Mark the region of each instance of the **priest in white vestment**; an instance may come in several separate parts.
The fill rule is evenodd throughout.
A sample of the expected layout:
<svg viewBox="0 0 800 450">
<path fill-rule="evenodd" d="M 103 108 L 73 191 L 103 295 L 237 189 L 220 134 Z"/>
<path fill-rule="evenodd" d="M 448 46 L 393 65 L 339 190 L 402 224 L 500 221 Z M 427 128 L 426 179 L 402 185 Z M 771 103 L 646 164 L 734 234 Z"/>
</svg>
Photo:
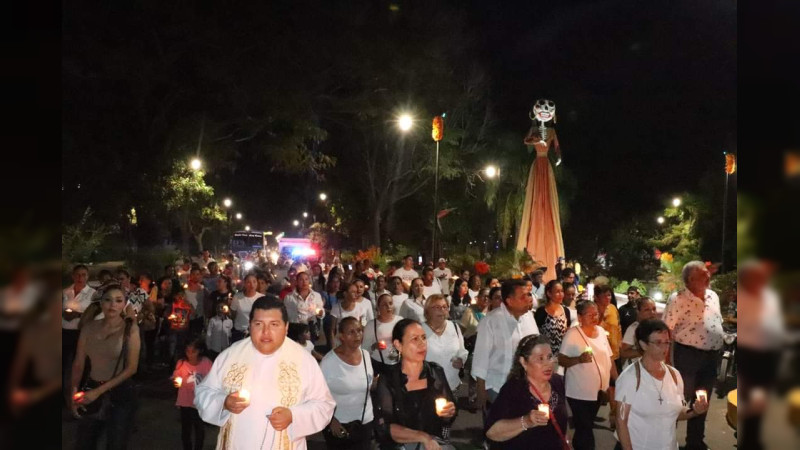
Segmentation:
<svg viewBox="0 0 800 450">
<path fill-rule="evenodd" d="M 288 329 L 288 315 L 283 303 L 263 296 L 253 303 L 250 318 L 250 338 L 236 342 L 217 357 L 209 374 L 196 386 L 194 403 L 204 421 L 221 427 L 216 448 L 220 450 L 240 449 L 244 450 L 265 449 L 298 450 L 306 449 L 306 437 L 320 431 L 329 424 L 336 406 L 316 360 L 303 347 L 286 337 Z"/>
</svg>

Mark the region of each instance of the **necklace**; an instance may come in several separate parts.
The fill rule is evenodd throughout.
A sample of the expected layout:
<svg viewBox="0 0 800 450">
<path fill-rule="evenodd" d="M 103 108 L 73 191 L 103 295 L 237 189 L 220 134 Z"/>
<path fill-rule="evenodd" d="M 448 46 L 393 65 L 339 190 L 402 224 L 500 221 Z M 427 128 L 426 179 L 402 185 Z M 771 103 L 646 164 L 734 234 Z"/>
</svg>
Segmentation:
<svg viewBox="0 0 800 450">
<path fill-rule="evenodd" d="M 664 378 L 662 378 L 660 387 L 658 390 L 658 400 L 660 405 L 663 405 L 663 401 L 662 392 L 664 384 Z M 655 377 L 650 374 L 648 369 L 648 373 L 654 381 Z M 655 388 L 656 387 L 656 383 L 657 382 L 653 381 L 652 382 Z M 663 368 L 663 363 L 661 363 L 660 368 Z"/>
</svg>

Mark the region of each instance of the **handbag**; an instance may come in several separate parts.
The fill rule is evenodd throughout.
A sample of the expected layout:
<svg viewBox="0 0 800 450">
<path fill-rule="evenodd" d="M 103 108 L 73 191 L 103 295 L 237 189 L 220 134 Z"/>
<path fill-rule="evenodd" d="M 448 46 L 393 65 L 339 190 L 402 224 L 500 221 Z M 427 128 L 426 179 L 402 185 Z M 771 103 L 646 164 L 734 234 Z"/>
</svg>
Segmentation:
<svg viewBox="0 0 800 450">
<path fill-rule="evenodd" d="M 593 361 L 597 369 L 601 384 L 601 389 L 598 390 L 597 397 L 597 401 L 600 406 L 604 406 L 609 403 L 610 397 L 607 391 L 602 389 L 602 375 L 600 371 L 599 366 L 595 358 L 593 357 Z M 590 346 L 588 341 L 579 327 L 578 331 L 584 341 L 589 348 Z"/>
<path fill-rule="evenodd" d="M 550 422 L 554 427 L 562 442 L 564 450 L 569 450 L 570 448 L 569 443 L 565 435 L 561 429 L 560 426 L 555 418 L 555 415 L 551 413 L 549 418 Z M 543 396 L 533 384 L 529 382 L 530 387 L 534 389 L 535 393 L 543 400 Z"/>
<path fill-rule="evenodd" d="M 341 424 L 346 432 L 345 436 L 334 436 L 340 439 L 350 439 L 359 440 L 367 430 L 368 428 L 363 422 L 365 415 L 367 402 L 369 397 L 369 390 L 370 386 L 366 362 L 367 354 L 366 356 L 362 350 L 362 361 L 364 368 L 367 385 L 361 419 Z"/>
<path fill-rule="evenodd" d="M 89 404 L 79 406 L 79 410 L 81 414 L 81 418 L 96 420 L 106 420 L 109 416 L 113 405 L 110 391 L 108 391 Z M 115 365 L 113 373 L 110 379 L 112 379 L 117 375 L 122 358 L 126 354 L 128 341 L 128 335 L 131 325 L 131 321 L 126 320 L 125 328 L 123 334 L 123 342 L 121 350 Z M 86 392 L 97 388 L 104 383 L 100 382 L 88 378 L 81 386 L 81 391 Z"/>
</svg>

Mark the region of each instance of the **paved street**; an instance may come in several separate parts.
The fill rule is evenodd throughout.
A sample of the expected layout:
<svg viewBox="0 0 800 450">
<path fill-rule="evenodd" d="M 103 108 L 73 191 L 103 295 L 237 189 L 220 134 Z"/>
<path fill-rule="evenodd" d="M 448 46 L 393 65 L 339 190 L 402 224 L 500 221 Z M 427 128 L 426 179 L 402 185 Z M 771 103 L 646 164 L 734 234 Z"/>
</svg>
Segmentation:
<svg viewBox="0 0 800 450">
<path fill-rule="evenodd" d="M 168 373 L 161 378 L 142 382 L 140 399 L 141 401 L 131 445 L 132 449 L 162 449 L 181 448 L 179 414 L 174 405 L 175 393 L 167 379 Z M 734 448 L 735 440 L 733 431 L 725 421 L 726 401 L 713 395 L 707 426 L 707 442 L 713 450 Z M 787 428 L 785 403 L 775 402 L 770 410 L 767 422 L 767 442 L 770 449 L 800 448 L 800 436 Z M 479 448 L 482 432 L 479 414 L 473 414 L 462 409 L 456 422 L 452 435 L 457 446 L 462 449 Z M 606 420 L 597 424 L 595 431 L 598 450 L 612 450 L 616 442 Z M 73 448 L 77 421 L 64 420 L 62 430 L 62 444 L 64 448 Z M 217 432 L 217 427 L 207 426 L 205 449 L 214 449 Z M 309 449 L 325 449 L 323 437 L 319 434 L 310 438 Z M 682 443 L 685 432 L 685 426 L 683 422 L 679 427 L 678 436 Z M 601 416 L 607 417 L 608 407 L 601 409 Z"/>
</svg>

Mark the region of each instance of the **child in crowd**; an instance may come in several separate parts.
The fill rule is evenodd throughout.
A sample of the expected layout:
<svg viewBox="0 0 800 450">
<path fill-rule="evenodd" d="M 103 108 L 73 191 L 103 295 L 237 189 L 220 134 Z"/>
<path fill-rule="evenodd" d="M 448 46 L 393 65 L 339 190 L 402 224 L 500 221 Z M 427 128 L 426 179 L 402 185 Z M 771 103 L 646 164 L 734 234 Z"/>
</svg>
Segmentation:
<svg viewBox="0 0 800 450">
<path fill-rule="evenodd" d="M 181 435 L 184 450 L 202 450 L 203 446 L 205 433 L 204 424 L 193 404 L 195 387 L 211 370 L 212 362 L 207 358 L 202 356 L 205 349 L 202 339 L 196 338 L 186 344 L 185 353 L 185 358 L 179 359 L 172 375 L 173 385 L 178 389 L 176 405 L 180 408 L 181 426 Z M 194 434 L 194 443 L 191 442 Z"/>
<path fill-rule="evenodd" d="M 207 343 L 212 359 L 215 359 L 217 355 L 230 346 L 230 342 L 233 325 L 233 321 L 231 320 L 229 306 L 224 302 L 220 302 L 216 308 L 216 315 L 209 320 L 207 327 Z"/>
<path fill-rule="evenodd" d="M 307 323 L 289 323 L 288 337 L 304 347 L 318 362 L 322 360 L 323 356 L 314 349 L 314 345 L 311 341 L 311 336 L 310 329 Z"/>
</svg>

